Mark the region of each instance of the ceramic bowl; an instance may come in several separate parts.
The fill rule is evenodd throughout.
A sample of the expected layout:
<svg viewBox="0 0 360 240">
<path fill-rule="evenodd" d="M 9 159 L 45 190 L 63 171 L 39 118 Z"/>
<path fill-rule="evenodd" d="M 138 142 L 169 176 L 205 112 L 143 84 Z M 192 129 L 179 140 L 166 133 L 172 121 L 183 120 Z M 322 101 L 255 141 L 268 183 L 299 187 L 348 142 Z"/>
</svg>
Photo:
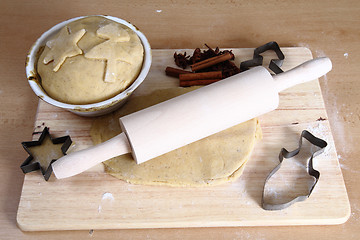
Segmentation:
<svg viewBox="0 0 360 240">
<path fill-rule="evenodd" d="M 152 60 L 150 44 L 144 34 L 137 29 L 134 25 L 120 18 L 110 16 L 96 15 L 109 19 L 122 24 L 128 27 L 138 35 L 144 48 L 144 58 L 142 68 L 138 76 L 132 84 L 126 89 L 112 98 L 100 102 L 89 104 L 70 104 L 61 102 L 54 99 L 47 95 L 41 85 L 41 79 L 37 73 L 36 66 L 40 51 L 45 45 L 48 39 L 58 32 L 58 31 L 71 22 L 72 22 L 89 16 L 84 16 L 70 19 L 56 25 L 41 35 L 33 45 L 28 53 L 26 61 L 26 74 L 29 84 L 36 95 L 44 101 L 50 104 L 72 112 L 81 116 L 88 116 L 90 117 L 103 115 L 112 112 L 124 104 L 128 98 L 134 91 L 144 80 L 149 72 Z"/>
</svg>

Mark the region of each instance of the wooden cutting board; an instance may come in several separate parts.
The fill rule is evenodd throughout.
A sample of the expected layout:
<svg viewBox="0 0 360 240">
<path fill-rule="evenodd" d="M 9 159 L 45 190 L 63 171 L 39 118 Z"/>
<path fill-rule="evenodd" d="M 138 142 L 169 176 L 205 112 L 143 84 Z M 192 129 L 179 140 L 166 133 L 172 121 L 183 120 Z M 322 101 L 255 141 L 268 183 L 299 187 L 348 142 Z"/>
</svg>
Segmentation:
<svg viewBox="0 0 360 240">
<path fill-rule="evenodd" d="M 33 172 L 25 175 L 23 187 L 17 215 L 17 221 L 20 228 L 25 231 L 100 229 L 192 227 L 302 225 L 344 224 L 350 214 L 350 206 L 337 155 L 318 81 L 312 81 L 281 92 L 279 109 L 259 117 L 264 137 L 256 146 L 242 176 L 234 182 L 218 186 L 198 188 L 179 188 L 173 187 L 132 185 L 117 179 L 105 173 L 101 165 L 77 176 L 57 181 L 53 176 L 46 182 L 39 172 Z M 321 172 L 320 179 L 309 199 L 304 202 L 297 203 L 286 209 L 278 211 L 266 211 L 261 208 L 261 200 L 265 178 L 278 163 L 279 150 L 283 147 L 293 151 L 297 147 L 300 135 L 304 129 L 327 141 L 328 145 L 323 154 L 315 158 L 314 167 Z M 53 137 L 70 135 L 75 143 L 71 151 L 75 151 L 92 145 L 89 132 L 93 119 L 80 117 L 40 101 L 35 123 L 34 132 L 41 131 L 44 126 L 48 126 Z M 311 181 L 299 169 L 304 171 L 304 164 L 294 158 L 273 180 L 269 193 L 277 201 L 285 200 L 295 194 L 304 193 Z M 142 85 L 135 91 L 134 96 L 148 94 L 157 89 L 174 88 L 178 86 L 178 80 L 164 75 L 165 66 L 174 66 L 173 57 L 174 50 L 153 50 L 153 62 L 149 75 Z M 300 48 L 282 48 L 286 57 L 282 69 L 286 70 L 312 58 L 311 50 Z M 234 49 L 237 65 L 242 61 L 252 59 L 253 49 Z M 266 66 L 270 59 L 276 56 L 272 53 L 266 53 L 264 61 Z M 191 53 L 193 50 L 176 50 Z M 40 136 L 34 133 L 33 140 Z"/>
</svg>

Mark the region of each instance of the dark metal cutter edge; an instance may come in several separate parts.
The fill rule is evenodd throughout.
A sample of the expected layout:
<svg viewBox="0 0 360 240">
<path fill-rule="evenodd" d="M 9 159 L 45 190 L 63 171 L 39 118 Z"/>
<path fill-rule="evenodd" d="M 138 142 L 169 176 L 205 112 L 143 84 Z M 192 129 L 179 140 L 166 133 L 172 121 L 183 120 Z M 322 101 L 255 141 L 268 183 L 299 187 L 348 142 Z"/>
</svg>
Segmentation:
<svg viewBox="0 0 360 240">
<path fill-rule="evenodd" d="M 278 58 L 279 59 L 271 59 L 269 66 L 269 69 L 273 71 L 276 74 L 282 73 L 283 71 L 281 67 L 285 58 L 285 57 L 281 50 L 279 46 L 274 40 L 254 49 L 253 59 L 241 62 L 240 66 L 240 70 L 242 71 L 246 71 L 247 70 L 251 67 L 260 66 L 263 64 L 263 56 L 259 55 L 262 53 L 269 50 L 273 50 L 276 54 Z"/>
<path fill-rule="evenodd" d="M 40 170 L 45 180 L 48 181 L 52 173 L 52 163 L 56 161 L 58 159 L 53 159 L 51 160 L 49 165 L 45 171 L 41 166 L 39 162 L 31 163 L 32 164 L 29 163 L 33 160 L 33 156 L 28 148 L 33 146 L 37 146 L 41 145 L 46 136 L 50 136 L 49 137 L 53 144 L 63 144 L 61 148 L 63 154 L 66 155 L 66 152 L 72 143 L 70 136 L 64 136 L 56 138 L 52 138 L 50 133 L 48 127 L 45 127 L 42 132 L 38 140 L 36 141 L 26 141 L 21 143 L 24 149 L 29 155 L 27 159 L 22 163 L 20 167 L 24 174 L 28 173 L 33 171 Z"/>
</svg>

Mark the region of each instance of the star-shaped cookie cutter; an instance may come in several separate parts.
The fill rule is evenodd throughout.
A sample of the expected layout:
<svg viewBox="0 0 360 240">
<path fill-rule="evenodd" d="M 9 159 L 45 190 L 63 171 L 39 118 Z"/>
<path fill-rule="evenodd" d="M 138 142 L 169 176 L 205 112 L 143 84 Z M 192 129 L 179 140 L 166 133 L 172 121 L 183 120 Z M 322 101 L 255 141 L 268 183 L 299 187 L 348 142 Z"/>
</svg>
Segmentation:
<svg viewBox="0 0 360 240">
<path fill-rule="evenodd" d="M 260 54 L 266 51 L 271 50 L 275 51 L 276 55 L 277 55 L 278 59 L 271 59 L 269 66 L 269 69 L 273 71 L 276 74 L 282 73 L 283 71 L 281 67 L 285 58 L 285 57 L 281 50 L 279 46 L 275 41 L 271 41 L 259 47 L 254 50 L 253 59 L 242 62 L 241 62 L 240 66 L 240 70 L 242 71 L 246 71 L 247 70 L 251 67 L 260 66 L 263 64 L 263 58 Z"/>
<path fill-rule="evenodd" d="M 64 156 L 65 154 L 66 156 L 66 152 L 72 143 L 70 136 L 65 136 L 56 138 L 52 138 L 47 127 L 45 127 L 37 141 L 29 141 L 23 142 L 21 143 L 26 152 L 29 154 L 28 158 L 22 163 L 20 167 L 22 170 L 24 174 L 34 171 L 38 170 L 40 169 L 43 176 L 46 181 L 49 179 L 52 173 L 52 169 L 51 164 L 57 160 L 58 159 L 51 159 L 48 164 L 48 166 L 41 166 L 41 164 L 37 161 L 33 162 L 34 157 L 29 149 L 30 148 L 36 146 L 40 146 L 47 137 L 49 138 L 54 145 L 57 144 L 64 144 L 61 146 L 61 150 Z"/>
<path fill-rule="evenodd" d="M 265 181 L 263 190 L 262 201 L 262 208 L 266 210 L 280 210 L 288 207 L 293 204 L 297 202 L 304 201 L 309 198 L 318 181 L 321 173 L 313 168 L 313 158 L 317 156 L 323 152 L 325 147 L 327 146 L 327 142 L 321 139 L 316 137 L 306 130 L 303 130 L 299 142 L 299 146 L 296 150 L 289 152 L 284 148 L 282 148 L 279 155 L 279 159 L 280 163 L 270 172 Z M 280 169 L 284 158 L 291 158 L 299 153 L 302 146 L 302 139 L 304 138 L 312 144 L 320 148 L 316 151 L 313 151 L 311 156 L 307 162 L 307 171 L 309 175 L 315 178 L 314 183 L 309 187 L 309 191 L 307 195 L 298 196 L 291 200 L 285 203 L 277 204 L 272 204 L 265 202 L 264 198 L 265 196 L 265 188 L 266 184 L 271 177 Z"/>
</svg>

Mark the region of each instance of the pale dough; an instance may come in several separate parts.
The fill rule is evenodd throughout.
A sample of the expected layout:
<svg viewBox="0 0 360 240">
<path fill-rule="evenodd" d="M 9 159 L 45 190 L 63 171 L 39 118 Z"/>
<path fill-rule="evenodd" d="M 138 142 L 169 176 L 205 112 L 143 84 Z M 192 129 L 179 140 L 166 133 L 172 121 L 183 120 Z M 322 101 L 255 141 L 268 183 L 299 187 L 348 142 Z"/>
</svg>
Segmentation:
<svg viewBox="0 0 360 240">
<path fill-rule="evenodd" d="M 69 28 L 65 27 L 60 30 L 59 35 L 55 38 L 46 42 L 46 46 L 50 49 L 44 57 L 43 62 L 45 65 L 53 61 L 53 72 L 57 72 L 66 59 L 66 58 L 76 56 L 82 54 L 82 50 L 77 46 L 78 41 L 81 39 L 86 32 L 84 28 L 80 30 L 75 33 L 70 33 Z"/>
<path fill-rule="evenodd" d="M 61 148 L 62 148 L 63 144 L 54 144 L 48 135 L 46 135 L 45 138 L 40 145 L 28 147 L 28 149 L 33 157 L 33 160 L 30 162 L 33 163 L 38 162 L 40 165 L 43 171 L 45 172 L 49 166 L 52 160 L 58 159 L 64 155 Z"/>
<path fill-rule="evenodd" d="M 135 32 L 123 25 L 102 17 L 96 16 L 85 18 L 72 22 L 62 29 L 49 40 L 46 45 L 38 60 L 37 70 L 41 80 L 41 84 L 47 94 L 58 101 L 73 104 L 86 104 L 98 102 L 111 98 L 126 89 L 137 77 L 140 72 L 143 62 L 144 50 L 141 41 Z"/>
<path fill-rule="evenodd" d="M 257 119 L 253 119 L 246 122 L 206 138 L 190 144 L 141 164 L 137 165 L 130 154 L 123 155 L 104 162 L 105 170 L 114 177 L 136 184 L 155 185 L 188 186 L 200 186 L 215 185 L 231 181 L 236 179 L 241 175 L 245 165 L 250 156 L 256 140 L 261 138 L 261 131 Z M 120 117 L 141 109 L 169 99 L 193 89 L 176 88 L 174 89 L 158 90 L 147 96 L 133 96 L 123 108 L 112 114 L 96 119 L 92 125 L 91 134 L 94 144 L 98 144 L 111 138 L 121 132 L 118 119 Z"/>
</svg>

